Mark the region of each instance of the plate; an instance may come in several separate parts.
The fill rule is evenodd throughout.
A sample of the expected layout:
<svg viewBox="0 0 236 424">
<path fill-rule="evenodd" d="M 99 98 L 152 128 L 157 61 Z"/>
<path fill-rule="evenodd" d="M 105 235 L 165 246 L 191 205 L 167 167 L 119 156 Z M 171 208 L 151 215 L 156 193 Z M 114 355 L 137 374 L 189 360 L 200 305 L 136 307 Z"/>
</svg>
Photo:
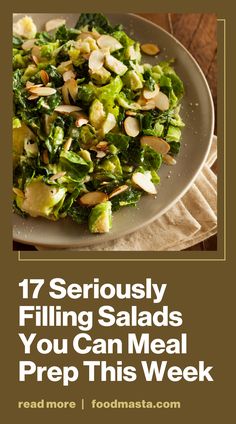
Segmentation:
<svg viewBox="0 0 236 424">
<path fill-rule="evenodd" d="M 149 195 L 144 195 L 136 208 L 126 207 L 114 213 L 112 230 L 108 233 L 95 235 L 90 233 L 85 226 L 76 224 L 68 218 L 54 222 L 39 218 L 30 218 L 24 219 L 17 215 L 13 214 L 13 239 L 19 242 L 53 248 L 64 248 L 90 246 L 116 239 L 133 232 L 150 223 L 164 213 L 176 202 L 181 198 L 191 185 L 202 167 L 209 151 L 214 125 L 214 111 L 211 93 L 204 75 L 196 61 L 185 48 L 171 35 L 160 27 L 138 16 L 131 14 L 119 13 L 115 14 L 106 14 L 112 24 L 122 23 L 126 32 L 141 43 L 154 42 L 160 47 L 161 53 L 157 60 L 167 60 L 175 57 L 175 69 L 184 83 L 186 92 L 182 102 L 181 115 L 186 125 L 182 132 L 182 146 L 175 166 L 171 167 L 163 165 L 160 170 L 161 183 L 158 187 L 158 193 L 156 197 Z M 37 14 L 30 14 L 39 29 L 43 29 L 43 25 L 52 18 L 65 18 L 68 26 L 74 26 L 80 14 L 47 14 L 43 13 Z M 145 62 L 156 63 L 156 58 L 147 57 Z M 26 14 L 14 14 L 15 21 Z"/>
</svg>

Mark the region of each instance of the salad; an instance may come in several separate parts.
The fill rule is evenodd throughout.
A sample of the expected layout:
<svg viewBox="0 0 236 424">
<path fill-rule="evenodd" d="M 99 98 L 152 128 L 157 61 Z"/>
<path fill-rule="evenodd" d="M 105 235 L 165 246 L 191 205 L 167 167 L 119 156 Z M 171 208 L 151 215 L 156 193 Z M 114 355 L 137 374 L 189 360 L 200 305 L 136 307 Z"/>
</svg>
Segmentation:
<svg viewBox="0 0 236 424">
<path fill-rule="evenodd" d="M 173 165 L 180 148 L 181 130 L 184 124 L 180 116 L 180 101 L 184 93 L 183 83 L 173 68 L 173 61 L 158 61 L 159 46 L 155 44 L 142 44 L 130 38 L 121 25 L 113 27 L 103 15 L 95 13 L 82 13 L 74 29 L 68 28 L 64 19 L 55 19 L 46 23 L 45 31 L 38 32 L 33 20 L 26 16 L 13 25 L 13 96 L 14 104 L 13 127 L 13 210 L 22 216 L 43 217 L 52 220 L 62 219 L 68 216 L 78 223 L 87 223 L 91 233 L 106 233 L 112 228 L 112 213 L 125 206 L 136 206 L 141 196 L 145 194 L 157 195 L 156 185 L 160 182 L 158 171 L 162 163 Z M 156 63 L 153 67 L 148 61 L 149 56 L 156 56 Z"/>
</svg>

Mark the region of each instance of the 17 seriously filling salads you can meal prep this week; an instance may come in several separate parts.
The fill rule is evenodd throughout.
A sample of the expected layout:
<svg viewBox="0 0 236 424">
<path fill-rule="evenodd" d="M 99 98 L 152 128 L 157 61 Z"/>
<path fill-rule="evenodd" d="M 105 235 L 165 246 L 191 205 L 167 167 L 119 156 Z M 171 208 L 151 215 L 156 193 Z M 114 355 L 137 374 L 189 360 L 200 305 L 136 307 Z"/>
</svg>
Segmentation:
<svg viewBox="0 0 236 424">
<path fill-rule="evenodd" d="M 181 130 L 184 124 L 180 116 L 180 101 L 184 93 L 183 83 L 172 67 L 174 60 L 158 62 L 159 44 L 142 44 L 130 38 L 120 25 L 113 27 L 102 14 L 81 14 L 75 28 L 68 28 L 64 19 L 55 19 L 45 23 L 45 31 L 38 32 L 31 17 L 25 16 L 13 25 L 13 97 L 14 101 L 13 132 L 13 171 L 14 211 L 22 216 L 43 217 L 52 220 L 62 219 L 68 216 L 78 223 L 87 223 L 91 233 L 106 233 L 112 228 L 112 213 L 125 206 L 135 206 L 143 194 L 157 195 L 156 185 L 160 182 L 158 171 L 162 163 L 173 165 L 180 148 Z M 156 63 L 153 67 L 147 60 L 152 56 L 156 57 Z"/>
</svg>

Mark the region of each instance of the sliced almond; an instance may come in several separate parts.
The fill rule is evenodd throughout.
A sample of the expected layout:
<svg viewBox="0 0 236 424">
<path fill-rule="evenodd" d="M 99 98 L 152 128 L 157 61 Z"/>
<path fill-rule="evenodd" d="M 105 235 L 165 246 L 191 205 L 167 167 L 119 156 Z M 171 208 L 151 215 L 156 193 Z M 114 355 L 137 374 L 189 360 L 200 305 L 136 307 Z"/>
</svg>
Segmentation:
<svg viewBox="0 0 236 424">
<path fill-rule="evenodd" d="M 52 95 L 56 93 L 56 89 L 49 87 L 38 87 L 32 86 L 34 87 L 30 87 L 29 90 L 32 94 L 35 94 L 39 96 L 48 96 Z"/>
<path fill-rule="evenodd" d="M 91 192 L 87 193 L 80 197 L 79 201 L 81 205 L 86 206 L 94 206 L 100 203 L 102 203 L 108 200 L 108 195 L 102 192 L 96 191 L 95 192 Z"/>
<path fill-rule="evenodd" d="M 34 89 L 39 87 L 43 87 L 43 84 L 34 84 L 30 83 L 29 85 L 28 83 L 28 87 L 26 83 L 26 86 L 27 90 L 28 88 L 28 91 L 31 91 L 32 87 Z"/>
<path fill-rule="evenodd" d="M 22 46 L 21 46 L 23 50 L 29 50 L 34 47 L 34 46 L 36 39 L 29 39 L 31 40 L 27 40 L 23 42 Z"/>
<path fill-rule="evenodd" d="M 110 52 L 113 52 L 122 48 L 123 47 L 117 39 L 109 35 L 102 35 L 97 39 L 97 43 L 100 48 L 109 48 Z"/>
<path fill-rule="evenodd" d="M 78 91 L 78 87 L 77 83 L 74 78 L 69 79 L 65 84 L 67 85 L 67 86 L 69 93 L 73 100 L 75 102 L 77 98 Z"/>
<path fill-rule="evenodd" d="M 46 165 L 49 164 L 49 160 L 48 151 L 45 149 L 42 154 L 42 159 L 45 165 L 46 163 Z"/>
<path fill-rule="evenodd" d="M 83 113 L 78 113 L 77 120 L 76 118 L 75 125 L 76 127 L 80 127 L 87 124 L 89 121 L 87 116 Z"/>
<path fill-rule="evenodd" d="M 160 52 L 160 48 L 155 44 L 150 43 L 146 43 L 141 45 L 141 49 L 143 52 L 144 53 L 148 55 L 154 56 Z"/>
<path fill-rule="evenodd" d="M 32 50 L 31 51 L 32 58 L 36 64 L 37 66 L 40 61 L 41 55 L 41 50 L 39 46 L 33 46 Z"/>
<path fill-rule="evenodd" d="M 139 106 L 145 106 L 147 102 L 147 101 L 142 95 L 138 98 L 137 102 Z"/>
<path fill-rule="evenodd" d="M 96 146 L 96 150 L 103 150 L 103 151 L 107 149 L 108 145 L 108 142 L 104 141 L 100 141 Z"/>
<path fill-rule="evenodd" d="M 24 198 L 25 196 L 23 191 L 18 188 L 13 187 L 13 190 L 14 194 L 15 194 L 19 197 Z"/>
<path fill-rule="evenodd" d="M 128 189 L 128 185 L 123 185 L 113 190 L 109 195 L 109 199 L 110 199 L 122 193 Z"/>
<path fill-rule="evenodd" d="M 153 100 L 147 101 L 146 104 L 141 107 L 141 110 L 151 110 L 155 109 L 156 105 L 155 104 L 154 98 Z"/>
<path fill-rule="evenodd" d="M 155 88 L 153 91 L 147 89 L 143 89 L 143 97 L 148 100 L 152 99 L 157 96 L 157 95 L 159 92 L 159 87 L 156 83 Z"/>
<path fill-rule="evenodd" d="M 167 96 L 163 93 L 160 90 L 159 92 L 155 98 L 154 99 L 156 108 L 157 108 L 162 111 L 165 111 L 169 109 L 169 100 Z"/>
<path fill-rule="evenodd" d="M 33 84 L 35 83 L 33 83 L 29 81 L 26 82 L 26 87 L 27 89 L 35 85 Z"/>
<path fill-rule="evenodd" d="M 49 77 L 48 73 L 44 70 L 42 70 L 44 69 L 40 70 L 40 75 L 41 79 L 45 86 L 46 85 L 47 85 L 49 81 Z"/>
<path fill-rule="evenodd" d="M 40 97 L 36 94 L 31 94 L 28 98 L 28 100 L 35 100 L 39 98 Z"/>
<path fill-rule="evenodd" d="M 78 106 L 72 105 L 61 105 L 57 106 L 54 110 L 57 112 L 61 113 L 70 114 L 70 113 L 79 111 L 82 109 Z"/>
<path fill-rule="evenodd" d="M 68 61 L 62 62 L 61 61 L 60 65 L 58 65 L 57 69 L 59 73 L 63 74 L 64 73 L 67 71 L 72 70 L 73 68 L 73 64 L 71 60 Z"/>
<path fill-rule="evenodd" d="M 157 152 L 164 155 L 165 154 L 170 150 L 170 145 L 164 140 L 160 138 L 153 136 L 142 136 L 140 140 L 141 145 L 147 145 Z"/>
<path fill-rule="evenodd" d="M 80 127 L 87 124 L 89 122 L 87 118 L 81 118 L 77 119 L 75 123 L 76 127 Z"/>
<path fill-rule="evenodd" d="M 57 18 L 59 19 L 54 19 L 50 20 L 45 24 L 45 28 L 47 32 L 49 32 L 65 24 L 67 20 L 63 19 Z"/>
<path fill-rule="evenodd" d="M 35 88 L 39 87 L 43 87 L 43 84 L 35 84 L 29 81 L 27 81 L 26 84 L 26 89 L 30 90 L 33 86 Z"/>
<path fill-rule="evenodd" d="M 69 151 L 70 148 L 72 143 L 72 139 L 70 136 L 66 141 L 63 146 L 64 151 Z"/>
<path fill-rule="evenodd" d="M 103 65 L 104 64 L 104 60 L 105 56 L 103 52 L 100 50 L 95 50 L 90 54 L 89 59 L 89 68 L 93 71 L 99 70 Z"/>
<path fill-rule="evenodd" d="M 106 156 L 106 152 L 102 151 L 96 151 L 95 149 L 96 153 L 96 158 L 99 158 L 100 159 L 105 157 Z"/>
<path fill-rule="evenodd" d="M 140 130 L 139 122 L 137 118 L 130 116 L 126 118 L 124 122 L 124 127 L 126 134 L 132 137 L 136 137 L 139 134 Z"/>
<path fill-rule="evenodd" d="M 65 82 L 70 79 L 73 78 L 75 78 L 75 73 L 71 70 L 69 70 L 63 73 L 63 79 Z"/>
<path fill-rule="evenodd" d="M 34 55 L 32 55 L 32 58 L 35 64 L 38 65 L 39 63 L 39 59 Z"/>
<path fill-rule="evenodd" d="M 137 114 L 137 112 L 131 110 L 127 110 L 126 113 L 126 115 L 131 116 L 136 116 Z"/>
<path fill-rule="evenodd" d="M 132 178 L 132 182 L 136 185 L 142 189 L 146 192 L 150 194 L 156 194 L 157 192 L 154 184 L 153 184 L 148 176 L 142 173 L 138 172 L 137 172 L 133 174 Z"/>
<path fill-rule="evenodd" d="M 50 177 L 50 179 L 48 180 L 52 181 L 56 180 L 62 177 L 67 173 L 65 172 L 61 171 L 63 172 L 59 172 Z"/>
<path fill-rule="evenodd" d="M 163 154 L 163 162 L 167 164 L 168 165 L 172 165 L 172 166 L 176 164 L 176 160 L 170 155 L 169 154 L 165 154 L 164 156 Z"/>
</svg>

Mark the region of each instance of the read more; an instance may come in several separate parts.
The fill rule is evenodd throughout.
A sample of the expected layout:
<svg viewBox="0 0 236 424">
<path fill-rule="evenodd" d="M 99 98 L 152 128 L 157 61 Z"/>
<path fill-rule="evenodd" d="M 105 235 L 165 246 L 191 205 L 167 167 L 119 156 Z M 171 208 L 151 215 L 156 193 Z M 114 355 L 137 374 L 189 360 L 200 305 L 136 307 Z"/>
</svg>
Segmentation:
<svg viewBox="0 0 236 424">
<path fill-rule="evenodd" d="M 199 361 L 198 366 L 187 366 L 182 369 L 178 366 L 168 366 L 168 361 L 161 361 L 160 365 L 157 361 L 146 362 L 148 361 L 141 361 L 141 366 L 143 371 L 144 377 L 146 381 L 162 381 L 166 379 L 174 383 L 183 380 L 188 382 L 201 381 L 213 381 L 211 374 L 212 366 L 205 366 L 204 361 Z M 67 386 L 79 379 L 79 369 L 74 366 L 66 366 L 61 368 L 57 366 L 53 366 L 49 367 L 45 366 L 37 366 L 33 361 L 20 361 L 19 366 L 19 382 L 25 382 L 27 377 L 32 376 L 36 377 L 36 381 L 40 382 L 47 380 L 54 382 L 62 381 L 63 386 Z M 83 367 L 88 369 L 88 373 L 89 381 L 122 381 L 131 382 L 137 380 L 137 369 L 133 366 L 124 366 L 122 361 L 117 361 L 116 365 L 108 365 L 106 361 L 83 361 Z"/>
</svg>

